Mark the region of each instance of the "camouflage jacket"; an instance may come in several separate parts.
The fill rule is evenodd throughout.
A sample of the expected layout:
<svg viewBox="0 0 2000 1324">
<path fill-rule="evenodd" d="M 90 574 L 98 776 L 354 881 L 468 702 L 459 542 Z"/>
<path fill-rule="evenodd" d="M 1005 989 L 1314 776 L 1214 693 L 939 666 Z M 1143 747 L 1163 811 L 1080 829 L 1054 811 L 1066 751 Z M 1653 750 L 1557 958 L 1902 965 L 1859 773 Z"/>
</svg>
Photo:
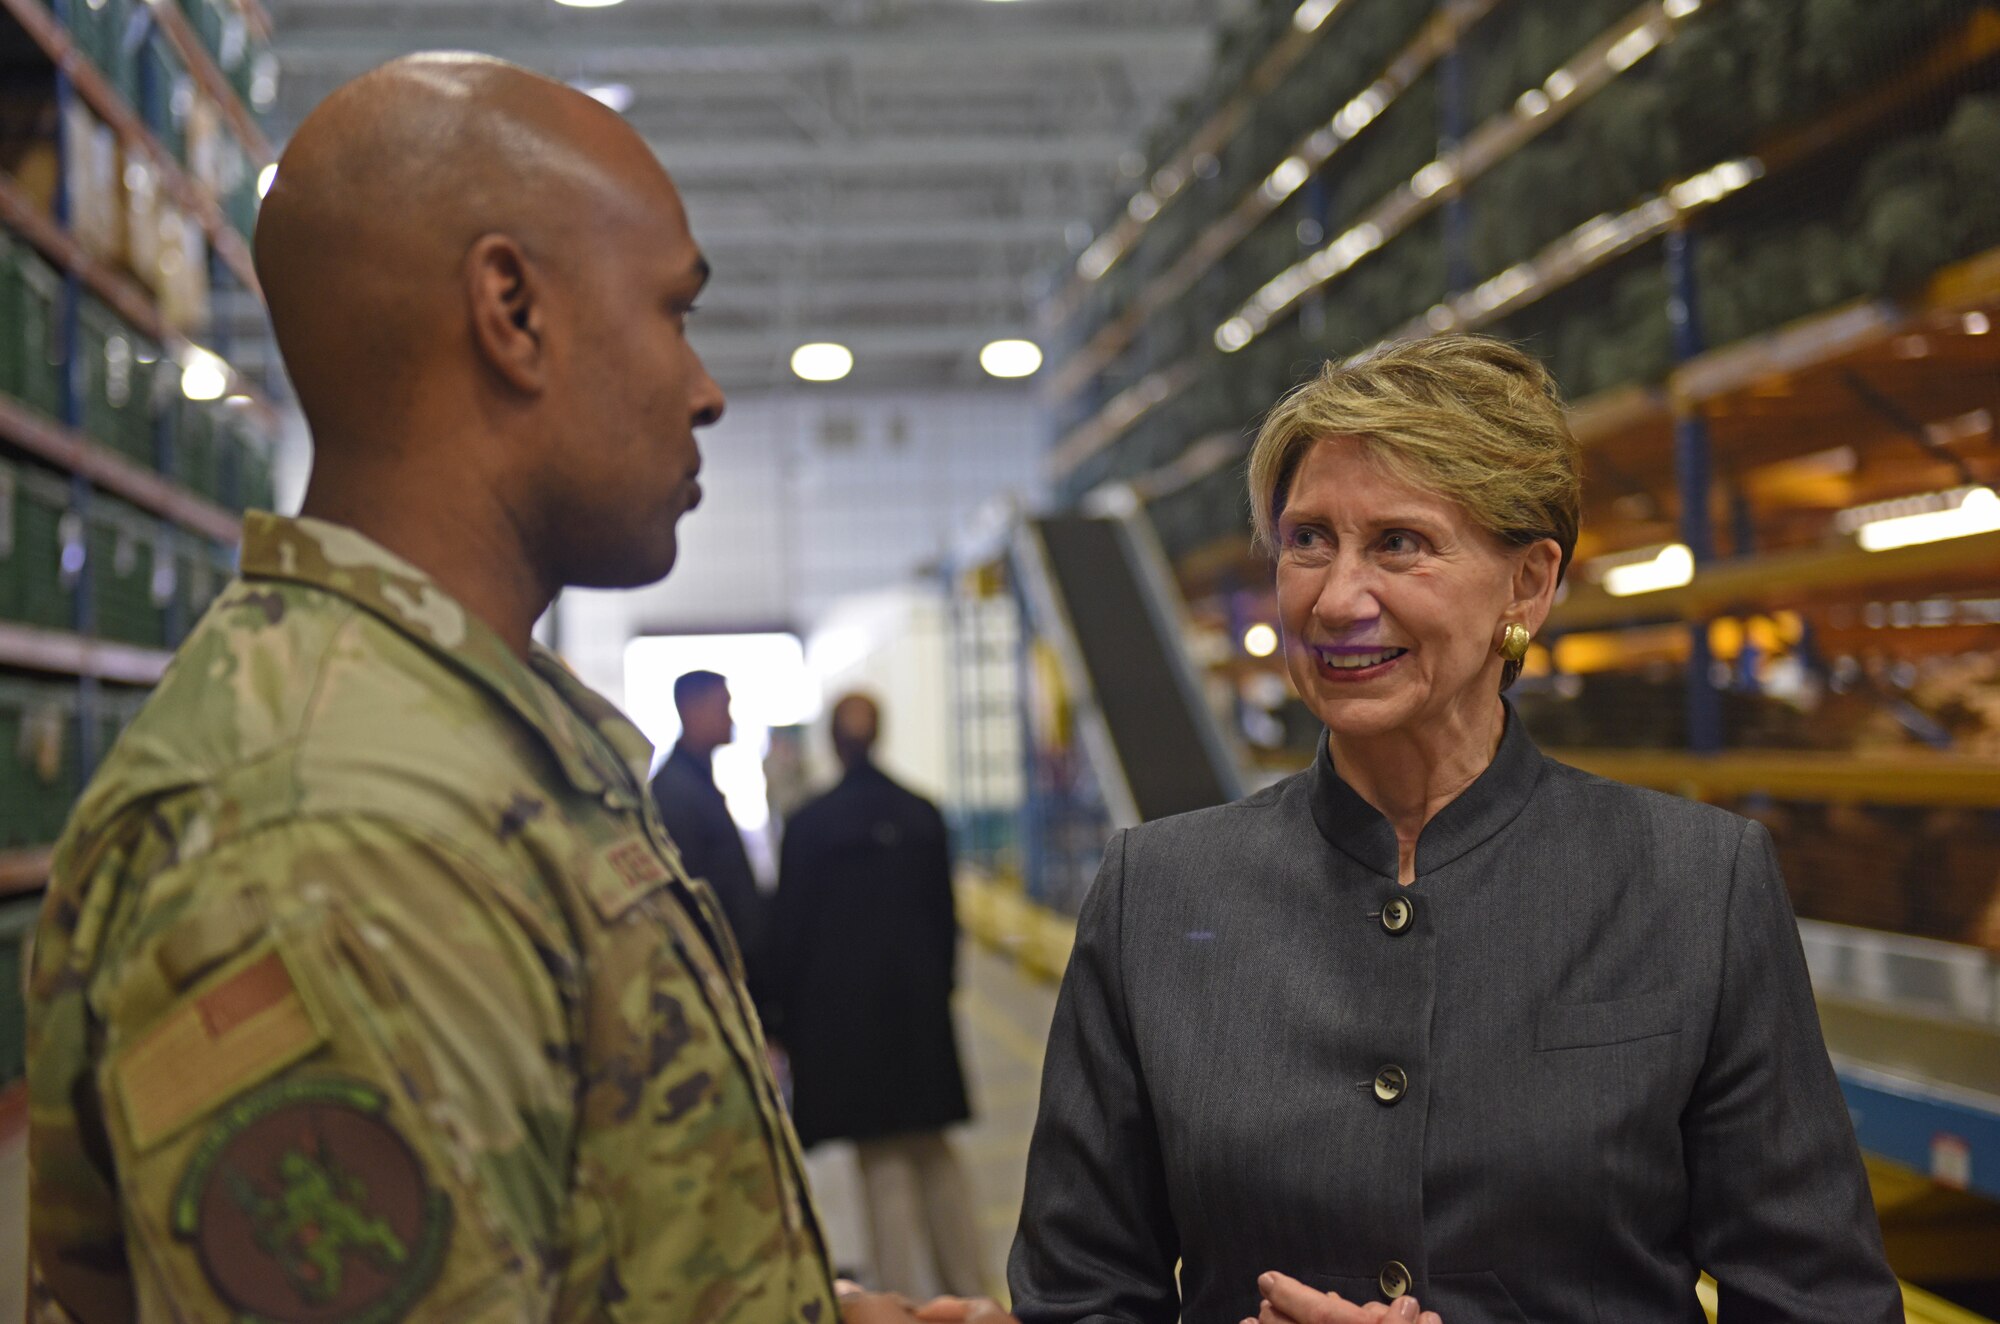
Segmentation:
<svg viewBox="0 0 2000 1324">
<path fill-rule="evenodd" d="M 835 1321 L 829 1268 L 794 1136 L 775 1092 L 733 941 L 706 886 L 688 879 L 644 786 L 650 747 L 618 712 L 540 651 L 528 666 L 419 572 L 350 530 L 253 514 L 246 527 L 243 574 L 204 619 L 87 791 L 60 846 L 37 940 L 30 990 L 32 1315 L 53 1320 L 253 1320 L 305 1324 L 390 1324 L 393 1320 Z"/>
</svg>

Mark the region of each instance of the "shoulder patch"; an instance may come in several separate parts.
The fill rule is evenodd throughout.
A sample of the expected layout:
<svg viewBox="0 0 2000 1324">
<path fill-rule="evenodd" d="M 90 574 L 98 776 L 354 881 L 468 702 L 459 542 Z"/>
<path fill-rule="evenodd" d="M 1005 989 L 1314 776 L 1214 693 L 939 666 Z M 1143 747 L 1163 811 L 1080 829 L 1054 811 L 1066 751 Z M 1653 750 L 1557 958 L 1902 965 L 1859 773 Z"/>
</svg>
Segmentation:
<svg viewBox="0 0 2000 1324">
<path fill-rule="evenodd" d="M 361 1082 L 325 1077 L 280 1082 L 225 1107 L 198 1146 L 174 1196 L 170 1221 L 175 1237 L 192 1245 L 209 1284 L 241 1317 L 273 1324 L 393 1324 L 423 1298 L 442 1270 L 451 1233 L 452 1211 L 448 1198 L 432 1186 L 413 1148 L 386 1118 L 383 1093 Z"/>
<path fill-rule="evenodd" d="M 613 922 L 641 898 L 673 878 L 672 870 L 654 849 L 646 836 L 634 835 L 603 851 L 597 865 L 591 871 L 585 885 L 602 916 Z"/>
<path fill-rule="evenodd" d="M 324 1023 L 299 987 L 278 950 L 270 948 L 241 961 L 183 1001 L 133 1044 L 115 1057 L 110 1068 L 135 1149 L 142 1152 L 174 1135 L 190 1122 L 315 1050 L 327 1038 Z"/>
</svg>

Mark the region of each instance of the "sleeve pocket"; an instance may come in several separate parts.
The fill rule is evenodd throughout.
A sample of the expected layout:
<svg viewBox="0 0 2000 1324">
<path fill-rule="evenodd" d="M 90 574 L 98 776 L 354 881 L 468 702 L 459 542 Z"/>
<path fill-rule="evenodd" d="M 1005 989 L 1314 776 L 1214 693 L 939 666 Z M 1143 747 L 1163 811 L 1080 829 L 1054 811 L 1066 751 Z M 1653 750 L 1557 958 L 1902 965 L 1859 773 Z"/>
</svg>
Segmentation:
<svg viewBox="0 0 2000 1324">
<path fill-rule="evenodd" d="M 1682 1004 L 1678 991 L 1668 990 L 1619 1000 L 1578 1004 L 1549 1004 L 1539 1013 L 1535 1048 L 1539 1051 L 1607 1045 L 1676 1033 L 1681 1029 Z"/>
</svg>

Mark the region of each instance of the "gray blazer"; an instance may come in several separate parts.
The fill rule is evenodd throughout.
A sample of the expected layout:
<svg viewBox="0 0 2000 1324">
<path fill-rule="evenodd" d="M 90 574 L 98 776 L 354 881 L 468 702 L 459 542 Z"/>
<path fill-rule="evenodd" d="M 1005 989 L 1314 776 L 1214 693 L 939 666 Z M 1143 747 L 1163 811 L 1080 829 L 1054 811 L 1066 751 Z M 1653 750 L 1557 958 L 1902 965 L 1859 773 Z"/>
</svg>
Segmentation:
<svg viewBox="0 0 2000 1324">
<path fill-rule="evenodd" d="M 1409 1289 L 1449 1324 L 1698 1324 L 1697 1271 L 1719 1280 L 1724 1324 L 1766 1321 L 1885 1324 L 1904 1319 L 1850 1123 L 1822 1041 L 1795 922 L 1764 828 L 1721 810 L 1590 776 L 1543 757 L 1511 712 L 1496 762 L 1424 830 L 1411 887 L 1396 886 L 1397 846 L 1391 826 L 1336 775 L 1323 745 L 1315 767 L 1243 801 L 1146 825 L 1115 837 L 1085 906 L 1051 1035 L 1009 1283 L 1022 1321 L 1236 1322 L 1257 1311 L 1257 1274 L 1274 1268 L 1362 1303 Z"/>
</svg>

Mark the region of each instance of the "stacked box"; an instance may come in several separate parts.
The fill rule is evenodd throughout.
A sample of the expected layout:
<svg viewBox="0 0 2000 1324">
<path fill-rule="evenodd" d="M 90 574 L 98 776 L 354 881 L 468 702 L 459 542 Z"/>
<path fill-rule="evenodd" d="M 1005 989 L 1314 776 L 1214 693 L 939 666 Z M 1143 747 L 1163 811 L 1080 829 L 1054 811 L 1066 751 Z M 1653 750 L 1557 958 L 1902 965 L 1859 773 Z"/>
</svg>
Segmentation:
<svg viewBox="0 0 2000 1324">
<path fill-rule="evenodd" d="M 156 28 L 144 42 L 138 57 L 138 94 L 134 102 L 142 120 L 177 160 L 186 163 L 188 121 L 193 111 L 195 86 L 166 35 Z"/>
<path fill-rule="evenodd" d="M 176 553 L 177 568 L 175 590 L 183 638 L 191 632 L 233 577 L 233 556 L 230 550 L 189 537 L 180 540 Z"/>
<path fill-rule="evenodd" d="M 132 100 L 137 86 L 136 51 L 127 46 L 125 37 L 135 6 L 134 0 L 78 0 L 67 6 L 67 21 L 73 40 L 92 65 L 104 75 L 118 93 L 128 101 Z"/>
<path fill-rule="evenodd" d="M 270 510 L 275 503 L 273 466 L 268 446 L 262 437 L 245 422 L 239 422 L 227 430 L 234 481 L 229 494 L 232 508 Z"/>
<path fill-rule="evenodd" d="M 106 639 L 158 649 L 166 644 L 166 608 L 174 593 L 174 568 L 171 553 L 161 551 L 166 535 L 161 524 L 125 503 L 99 495 L 90 503 L 88 555 L 91 566 L 97 634 Z"/>
<path fill-rule="evenodd" d="M 84 299 L 79 311 L 79 359 L 84 431 L 89 437 L 144 465 L 156 463 L 154 428 L 154 379 L 160 369 L 160 349 L 131 331 L 114 313 L 94 300 Z"/>
<path fill-rule="evenodd" d="M 47 845 L 57 839 L 79 786 L 80 765 L 77 742 L 77 687 L 74 682 L 34 679 L 0 674 L 0 849 L 21 849 Z"/>
<path fill-rule="evenodd" d="M 74 625 L 73 573 L 65 574 L 63 554 L 65 537 L 74 537 L 77 525 L 69 515 L 69 485 L 64 479 L 30 464 L 9 464 L 0 474 L 0 619 L 51 629 L 68 629 Z"/>
<path fill-rule="evenodd" d="M 181 397 L 171 402 L 174 442 L 174 471 L 170 476 L 194 493 L 210 500 L 219 500 L 222 492 L 222 459 L 215 413 L 208 405 Z"/>
<path fill-rule="evenodd" d="M 0 235 L 0 394 L 11 396 L 46 416 L 54 418 L 60 410 L 61 388 L 59 304 L 62 278 L 30 247 Z"/>
</svg>

